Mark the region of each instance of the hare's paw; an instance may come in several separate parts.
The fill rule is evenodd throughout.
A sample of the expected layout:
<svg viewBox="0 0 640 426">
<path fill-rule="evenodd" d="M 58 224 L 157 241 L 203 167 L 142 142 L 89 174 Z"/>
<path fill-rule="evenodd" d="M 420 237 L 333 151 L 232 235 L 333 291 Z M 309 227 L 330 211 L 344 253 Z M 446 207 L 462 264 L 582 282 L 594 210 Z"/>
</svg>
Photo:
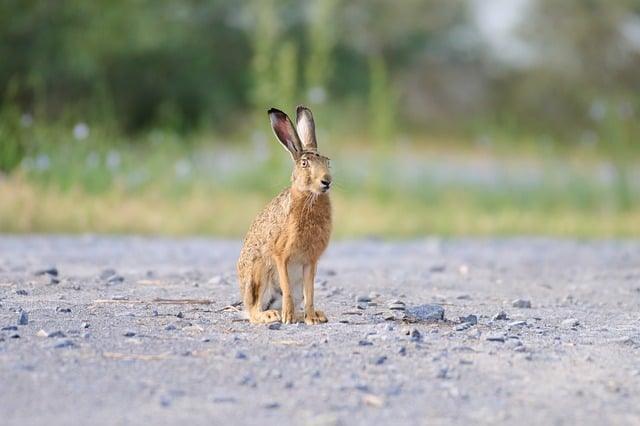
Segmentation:
<svg viewBox="0 0 640 426">
<path fill-rule="evenodd" d="M 311 325 L 329 322 L 325 314 L 321 311 L 313 311 L 309 313 L 305 313 L 305 318 L 304 322 L 307 324 Z"/>
<path fill-rule="evenodd" d="M 251 322 L 260 323 L 270 323 L 280 321 L 280 315 L 278 311 L 274 310 L 269 310 L 265 311 L 257 312 L 255 316 Z"/>
<path fill-rule="evenodd" d="M 294 307 L 292 299 L 287 304 L 287 300 L 283 300 L 282 313 L 281 317 L 282 323 L 286 324 L 290 324 L 296 322 L 296 313 Z"/>
</svg>

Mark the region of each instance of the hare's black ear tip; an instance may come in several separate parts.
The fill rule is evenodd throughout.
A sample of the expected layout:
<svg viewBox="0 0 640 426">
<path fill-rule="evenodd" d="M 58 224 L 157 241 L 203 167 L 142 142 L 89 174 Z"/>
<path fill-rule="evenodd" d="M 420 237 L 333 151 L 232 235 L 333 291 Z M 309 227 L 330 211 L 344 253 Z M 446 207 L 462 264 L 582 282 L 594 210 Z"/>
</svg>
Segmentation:
<svg viewBox="0 0 640 426">
<path fill-rule="evenodd" d="M 298 113 L 304 110 L 310 111 L 309 110 L 309 108 L 305 107 L 307 106 L 302 105 L 298 105 L 296 109 L 296 110 Z"/>
<path fill-rule="evenodd" d="M 268 111 L 267 110 L 268 115 L 275 114 L 284 114 L 284 112 L 276 108 L 271 107 Z"/>
</svg>

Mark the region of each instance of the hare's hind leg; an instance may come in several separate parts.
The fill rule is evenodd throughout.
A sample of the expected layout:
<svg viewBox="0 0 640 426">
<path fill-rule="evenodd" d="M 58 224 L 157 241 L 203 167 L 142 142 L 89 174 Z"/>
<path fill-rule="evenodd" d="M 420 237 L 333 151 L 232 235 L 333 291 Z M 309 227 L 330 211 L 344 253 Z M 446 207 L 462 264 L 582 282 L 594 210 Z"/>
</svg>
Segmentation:
<svg viewBox="0 0 640 426">
<path fill-rule="evenodd" d="M 248 277 L 248 281 L 243 287 L 243 303 L 251 323 L 268 323 L 280 321 L 280 315 L 277 309 L 269 309 L 277 300 L 273 293 L 272 283 L 268 281 L 268 277 L 259 276 L 263 274 L 257 274 L 261 282 L 252 277 Z"/>
</svg>

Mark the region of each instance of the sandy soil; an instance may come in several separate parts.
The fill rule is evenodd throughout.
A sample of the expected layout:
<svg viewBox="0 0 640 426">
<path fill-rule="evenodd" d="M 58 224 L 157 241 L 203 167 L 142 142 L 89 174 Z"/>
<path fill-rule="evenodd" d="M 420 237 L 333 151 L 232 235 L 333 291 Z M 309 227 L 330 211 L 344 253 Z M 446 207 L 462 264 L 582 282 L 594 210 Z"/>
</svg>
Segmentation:
<svg viewBox="0 0 640 426">
<path fill-rule="evenodd" d="M 328 325 L 251 325 L 238 314 L 239 293 L 234 272 L 240 241 L 88 236 L 0 236 L 0 414 L 3 425 L 132 424 L 298 424 L 302 425 L 523 424 L 565 425 L 640 424 L 640 242 L 586 242 L 538 239 L 428 239 L 390 243 L 371 240 L 333 243 L 319 265 L 315 305 L 328 314 Z M 418 314 L 442 306 L 445 319 L 433 322 Z"/>
</svg>

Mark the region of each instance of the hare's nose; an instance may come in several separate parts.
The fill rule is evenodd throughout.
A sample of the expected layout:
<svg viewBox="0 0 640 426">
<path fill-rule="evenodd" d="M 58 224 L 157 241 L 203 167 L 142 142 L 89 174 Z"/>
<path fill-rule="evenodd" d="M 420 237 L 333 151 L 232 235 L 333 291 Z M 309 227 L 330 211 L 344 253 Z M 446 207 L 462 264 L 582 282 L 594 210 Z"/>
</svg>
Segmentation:
<svg viewBox="0 0 640 426">
<path fill-rule="evenodd" d="M 331 178 L 326 176 L 321 180 L 321 184 L 326 188 L 324 189 L 329 189 L 331 185 Z"/>
</svg>

